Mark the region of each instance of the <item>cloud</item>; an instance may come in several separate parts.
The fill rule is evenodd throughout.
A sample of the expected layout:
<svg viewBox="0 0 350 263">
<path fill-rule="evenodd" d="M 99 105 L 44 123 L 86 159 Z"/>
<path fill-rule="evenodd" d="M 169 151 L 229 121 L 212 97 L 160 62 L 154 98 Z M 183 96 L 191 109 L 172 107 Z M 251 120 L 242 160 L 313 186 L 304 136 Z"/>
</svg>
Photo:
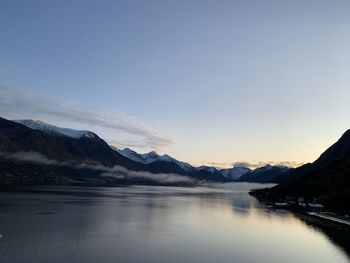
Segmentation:
<svg viewBox="0 0 350 263">
<path fill-rule="evenodd" d="M 120 112 L 109 110 L 96 110 L 87 108 L 80 104 L 60 98 L 38 93 L 28 90 L 9 87 L 4 86 L 0 86 L 0 111 L 2 116 L 11 119 L 22 119 L 27 118 L 44 120 L 69 122 L 81 125 L 85 125 L 111 129 L 116 133 L 115 137 L 128 137 L 132 145 L 128 145 L 119 140 L 109 138 L 112 144 L 127 146 L 132 146 L 136 145 L 140 148 L 146 149 L 159 149 L 173 144 L 172 140 L 160 134 L 153 129 L 148 127 L 133 116 Z"/>
<path fill-rule="evenodd" d="M 31 152 L 24 152 L 8 153 L 0 152 L 0 157 L 12 160 L 22 161 L 24 162 L 28 162 L 45 165 L 57 165 L 58 163 L 57 161 L 48 159 L 46 157 L 39 153 L 30 151 Z"/>
<path fill-rule="evenodd" d="M 232 162 L 214 162 L 206 161 L 202 161 L 200 162 L 196 162 L 192 164 L 198 167 L 199 166 L 205 165 L 206 166 L 212 166 L 218 168 L 232 168 Z"/>
<path fill-rule="evenodd" d="M 145 180 L 156 183 L 167 184 L 178 184 L 195 185 L 200 183 L 200 182 L 192 178 L 185 176 L 175 174 L 167 173 L 154 174 L 149 172 L 143 171 L 132 171 L 125 168 L 117 165 L 113 167 L 107 167 L 99 164 L 83 163 L 79 163 L 59 162 L 48 158 L 41 154 L 37 152 L 29 151 L 31 152 L 22 152 L 10 153 L 0 152 L 0 158 L 8 159 L 13 161 L 34 163 L 39 165 L 56 166 L 61 166 L 70 167 L 74 169 L 93 170 L 101 172 L 101 176 L 119 179 L 136 180 Z"/>
<path fill-rule="evenodd" d="M 195 179 L 185 176 L 174 174 L 163 173 L 157 174 L 141 171 L 131 171 L 126 169 L 126 168 L 119 166 L 114 166 L 114 167 L 110 169 L 109 168 L 107 172 L 100 174 L 103 176 L 112 177 L 116 178 L 121 179 L 140 180 L 139 179 L 152 181 L 155 182 L 167 184 L 175 184 L 184 183 L 194 185 L 198 183 Z"/>
<path fill-rule="evenodd" d="M 254 169 L 268 165 L 277 166 L 298 167 L 304 164 L 305 163 L 301 163 L 290 161 L 280 161 L 260 162 L 255 162 L 255 163 L 243 161 L 239 162 L 207 162 L 204 161 L 200 162 L 194 164 L 197 166 L 203 165 L 212 166 L 221 169 L 236 167 L 244 167 L 252 169 Z"/>
<path fill-rule="evenodd" d="M 246 167 L 252 169 L 254 169 L 268 165 L 277 166 L 297 167 L 298 167 L 304 164 L 305 163 L 300 163 L 289 161 L 271 161 L 269 162 L 259 162 L 255 163 L 247 162 L 236 162 L 232 164 L 232 166 L 237 167 Z"/>
<path fill-rule="evenodd" d="M 256 164 L 254 164 L 247 162 L 236 162 L 231 164 L 233 165 L 231 166 L 236 167 L 242 167 L 251 168 L 255 168 L 257 167 Z"/>
</svg>

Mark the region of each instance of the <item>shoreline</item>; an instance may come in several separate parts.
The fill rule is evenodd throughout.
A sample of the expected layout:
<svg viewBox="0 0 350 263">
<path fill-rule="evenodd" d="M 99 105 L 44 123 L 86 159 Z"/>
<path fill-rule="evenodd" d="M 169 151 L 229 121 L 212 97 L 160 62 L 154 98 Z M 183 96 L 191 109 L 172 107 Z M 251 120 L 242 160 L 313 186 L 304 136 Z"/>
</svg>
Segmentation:
<svg viewBox="0 0 350 263">
<path fill-rule="evenodd" d="M 328 214 L 328 212 L 319 212 L 321 213 L 313 212 L 308 212 L 307 214 L 311 216 L 317 217 L 322 219 L 331 221 L 337 223 L 349 226 L 350 228 L 350 220 L 341 219 L 334 216 Z"/>
<path fill-rule="evenodd" d="M 281 209 L 292 212 L 296 214 L 301 214 L 305 216 L 310 217 L 317 218 L 325 222 L 331 223 L 330 222 L 338 224 L 344 226 L 348 228 L 350 227 L 350 217 L 347 215 L 343 215 L 336 212 L 333 212 L 325 209 L 322 205 L 318 204 L 317 205 L 310 203 L 299 203 L 296 201 L 287 200 L 279 198 L 278 199 L 272 198 L 263 198 L 257 194 L 258 190 L 252 190 L 249 194 L 254 197 L 260 202 L 266 205 L 270 209 L 274 210 L 277 209 Z M 308 205 L 310 205 L 316 206 L 314 207 Z"/>
</svg>

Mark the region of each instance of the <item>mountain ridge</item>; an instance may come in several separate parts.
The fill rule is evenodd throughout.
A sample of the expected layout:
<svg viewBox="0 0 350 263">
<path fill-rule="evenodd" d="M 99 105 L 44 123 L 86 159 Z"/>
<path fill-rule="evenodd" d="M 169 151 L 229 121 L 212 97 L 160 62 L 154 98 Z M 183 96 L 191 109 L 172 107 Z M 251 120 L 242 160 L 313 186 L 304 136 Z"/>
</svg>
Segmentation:
<svg viewBox="0 0 350 263">
<path fill-rule="evenodd" d="M 318 159 L 313 162 L 291 170 L 285 175 L 285 179 L 279 181 L 280 184 L 272 188 L 256 191 L 257 197 L 282 198 L 286 198 L 286 196 L 292 196 L 296 198 L 302 197 L 309 201 L 317 200 L 330 209 L 341 211 L 350 211 L 350 205 L 347 200 L 350 200 L 350 130 L 347 130 L 340 138 L 340 139 L 323 152 Z"/>
</svg>

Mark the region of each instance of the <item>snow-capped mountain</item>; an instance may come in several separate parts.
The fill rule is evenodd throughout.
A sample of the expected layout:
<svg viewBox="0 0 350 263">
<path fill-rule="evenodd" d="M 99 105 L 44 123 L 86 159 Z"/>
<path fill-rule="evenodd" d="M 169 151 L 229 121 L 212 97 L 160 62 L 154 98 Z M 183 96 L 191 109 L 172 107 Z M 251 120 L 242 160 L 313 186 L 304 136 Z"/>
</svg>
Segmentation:
<svg viewBox="0 0 350 263">
<path fill-rule="evenodd" d="M 204 165 L 199 167 L 194 168 L 193 172 L 190 175 L 200 180 L 209 180 L 225 182 L 225 181 L 229 181 L 228 179 L 224 177 L 218 169 L 214 167 Z"/>
<path fill-rule="evenodd" d="M 144 163 L 148 164 L 158 160 L 160 157 L 160 156 L 157 152 L 153 151 L 143 154 L 141 154 L 139 155 L 143 158 L 144 162 Z"/>
<path fill-rule="evenodd" d="M 178 160 L 166 154 L 163 155 L 159 157 L 161 158 L 157 159 L 161 161 L 173 162 L 177 164 L 179 166 L 184 170 L 187 172 L 188 172 L 194 169 L 193 166 L 187 163 L 182 161 L 178 161 Z"/>
<path fill-rule="evenodd" d="M 137 162 L 145 164 L 146 163 L 142 156 L 136 152 L 134 151 L 129 148 L 125 148 L 121 150 L 117 149 L 114 146 L 113 149 L 117 151 L 117 152 L 130 159 Z"/>
<path fill-rule="evenodd" d="M 225 169 L 221 169 L 220 171 L 223 176 L 228 179 L 236 180 L 238 179 L 245 174 L 252 171 L 250 169 L 246 167 L 232 167 L 234 168 Z"/>
<path fill-rule="evenodd" d="M 16 122 L 20 124 L 22 124 L 30 128 L 35 130 L 39 130 L 49 134 L 60 135 L 61 135 L 77 139 L 84 137 L 94 139 L 92 138 L 96 138 L 96 135 L 92 132 L 85 130 L 78 130 L 67 128 L 63 128 L 52 125 L 49 124 L 38 120 L 33 120 L 28 119 L 24 120 L 13 120 Z"/>
<path fill-rule="evenodd" d="M 114 147 L 111 147 L 119 153 L 128 158 L 140 163 L 147 164 L 151 163 L 160 159 L 161 157 L 159 154 L 154 151 L 142 154 L 138 153 L 135 151 L 127 147 L 123 149 L 118 149 Z"/>
<path fill-rule="evenodd" d="M 168 162 L 172 162 L 176 164 L 180 167 L 185 171 L 188 172 L 192 170 L 193 168 L 191 165 L 185 162 L 179 161 L 176 159 L 167 154 L 161 155 L 154 151 L 148 152 L 149 153 L 140 154 L 135 151 L 130 149 L 131 148 L 125 148 L 121 150 L 117 150 L 119 153 L 128 158 L 134 161 L 145 164 L 150 164 L 157 161 Z"/>
<path fill-rule="evenodd" d="M 34 152 L 42 155 L 46 158 L 54 160 L 58 162 L 93 164 L 101 164 L 107 167 L 111 167 L 117 165 L 122 166 L 128 169 L 133 169 L 138 170 L 143 168 L 140 165 L 112 150 L 105 141 L 92 132 L 61 128 L 42 122 L 27 120 L 23 120 L 15 122 L 0 118 L 0 145 L 1 151 L 8 151 L 14 149 L 21 152 Z"/>
</svg>

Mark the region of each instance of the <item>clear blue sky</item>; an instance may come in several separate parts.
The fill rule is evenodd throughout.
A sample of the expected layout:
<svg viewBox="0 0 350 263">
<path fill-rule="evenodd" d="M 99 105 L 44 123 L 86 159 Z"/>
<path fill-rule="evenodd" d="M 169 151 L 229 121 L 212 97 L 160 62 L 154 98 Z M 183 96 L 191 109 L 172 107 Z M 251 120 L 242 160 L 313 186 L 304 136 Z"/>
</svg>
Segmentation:
<svg viewBox="0 0 350 263">
<path fill-rule="evenodd" d="M 94 130 L 111 143 L 122 146 L 128 145 L 140 151 L 154 149 L 193 163 L 219 163 L 223 165 L 241 161 L 254 162 L 272 162 L 289 161 L 298 163 L 312 161 L 350 126 L 350 15 L 350 1 L 313 0 L 277 1 L 203 1 L 142 1 L 96 1 L 81 0 L 65 1 L 1 0 L 0 5 L 0 78 L 2 106 L 3 117 L 41 119 L 56 124 Z M 90 113 L 96 113 L 90 123 L 87 119 Z M 59 108 L 59 114 L 50 108 Z M 108 117 L 112 124 L 108 126 Z"/>
</svg>

